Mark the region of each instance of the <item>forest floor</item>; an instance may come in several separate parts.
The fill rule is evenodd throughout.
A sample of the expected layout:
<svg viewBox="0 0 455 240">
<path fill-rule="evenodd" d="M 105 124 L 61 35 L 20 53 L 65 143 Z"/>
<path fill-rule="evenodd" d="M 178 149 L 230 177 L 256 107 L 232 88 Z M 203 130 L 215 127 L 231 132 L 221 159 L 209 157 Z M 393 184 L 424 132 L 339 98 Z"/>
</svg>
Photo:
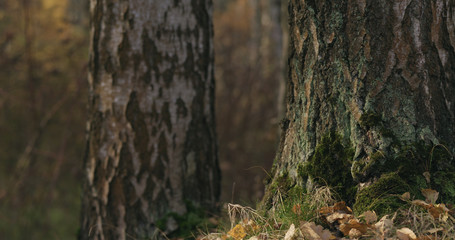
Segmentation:
<svg viewBox="0 0 455 240">
<path fill-rule="evenodd" d="M 379 216 L 373 211 L 367 211 L 361 214 L 354 214 L 350 207 L 343 202 L 337 202 L 329 188 L 325 187 L 314 190 L 310 193 L 303 195 L 300 202 L 287 206 L 282 201 L 275 203 L 273 207 L 267 211 L 254 209 L 235 204 L 227 204 L 228 221 L 225 227 L 219 227 L 215 230 L 206 230 L 196 239 L 203 240 L 254 240 L 277 239 L 292 240 L 296 239 L 315 240 L 350 239 L 369 239 L 386 240 L 390 239 L 409 240 L 432 240 L 455 239 L 455 208 L 449 204 L 437 203 L 439 193 L 431 189 L 421 189 L 426 200 L 412 199 L 409 193 L 394 196 L 402 200 L 403 206 L 391 214 Z"/>
</svg>

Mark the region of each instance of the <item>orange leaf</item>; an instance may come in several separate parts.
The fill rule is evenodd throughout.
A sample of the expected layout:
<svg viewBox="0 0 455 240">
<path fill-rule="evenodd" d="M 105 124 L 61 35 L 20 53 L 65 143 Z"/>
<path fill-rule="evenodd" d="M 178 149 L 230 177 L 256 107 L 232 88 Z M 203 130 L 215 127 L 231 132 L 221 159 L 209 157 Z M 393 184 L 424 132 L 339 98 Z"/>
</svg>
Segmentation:
<svg viewBox="0 0 455 240">
<path fill-rule="evenodd" d="M 297 204 L 293 206 L 292 211 L 294 213 L 300 215 L 301 211 L 301 207 L 300 204 Z"/>
<path fill-rule="evenodd" d="M 441 215 L 446 215 L 449 211 L 449 209 L 443 204 L 439 204 L 435 205 L 431 205 L 431 206 L 428 210 L 428 211 L 435 219 L 439 219 Z"/>
<path fill-rule="evenodd" d="M 367 224 L 361 223 L 356 219 L 351 219 L 346 223 L 340 224 L 339 229 L 345 236 L 348 236 L 351 230 L 352 229 L 356 229 L 362 233 L 360 234 L 365 234 L 367 231 L 369 227 L 369 225 Z"/>
</svg>

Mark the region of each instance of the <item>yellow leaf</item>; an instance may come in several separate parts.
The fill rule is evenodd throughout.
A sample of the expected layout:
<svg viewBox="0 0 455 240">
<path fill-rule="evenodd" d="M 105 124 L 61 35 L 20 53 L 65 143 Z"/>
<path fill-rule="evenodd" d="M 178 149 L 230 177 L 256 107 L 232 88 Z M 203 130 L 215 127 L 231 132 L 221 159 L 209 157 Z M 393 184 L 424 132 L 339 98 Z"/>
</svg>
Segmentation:
<svg viewBox="0 0 455 240">
<path fill-rule="evenodd" d="M 232 237 L 236 240 L 241 240 L 247 235 L 245 229 L 241 224 L 238 224 L 228 232 L 228 235 Z"/>
</svg>

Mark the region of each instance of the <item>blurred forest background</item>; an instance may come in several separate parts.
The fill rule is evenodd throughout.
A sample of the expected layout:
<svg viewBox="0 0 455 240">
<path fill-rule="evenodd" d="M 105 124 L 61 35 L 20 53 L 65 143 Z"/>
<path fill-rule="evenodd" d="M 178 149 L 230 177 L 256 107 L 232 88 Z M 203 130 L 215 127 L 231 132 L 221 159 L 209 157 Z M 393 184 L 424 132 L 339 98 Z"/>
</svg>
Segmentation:
<svg viewBox="0 0 455 240">
<path fill-rule="evenodd" d="M 75 239 L 78 229 L 79 221 L 82 161 L 85 147 L 85 133 L 87 93 L 87 70 L 89 35 L 89 0 L 0 0 L 0 236 L 4 239 Z M 278 126 L 283 112 L 285 63 L 287 42 L 286 25 L 286 6 L 280 0 L 214 0 L 214 6 L 216 99 L 217 128 L 219 143 L 219 154 L 223 180 L 221 201 L 253 205 L 262 197 L 266 172 L 270 170 L 278 141 L 279 130 Z"/>
</svg>

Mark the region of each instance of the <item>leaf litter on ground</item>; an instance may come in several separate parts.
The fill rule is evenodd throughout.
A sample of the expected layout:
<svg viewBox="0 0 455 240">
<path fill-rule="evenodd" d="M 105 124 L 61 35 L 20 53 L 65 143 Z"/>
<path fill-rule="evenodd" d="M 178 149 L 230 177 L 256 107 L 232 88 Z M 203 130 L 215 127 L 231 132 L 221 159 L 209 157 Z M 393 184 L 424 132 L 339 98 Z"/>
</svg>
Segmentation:
<svg viewBox="0 0 455 240">
<path fill-rule="evenodd" d="M 358 239 L 390 240 L 394 239 L 403 240 L 426 240 L 455 239 L 455 225 L 454 210 L 441 203 L 436 204 L 439 193 L 431 189 L 421 189 L 426 201 L 416 199 L 411 201 L 411 196 L 408 192 L 399 196 L 401 200 L 410 204 L 409 209 L 399 209 L 391 215 L 384 215 L 378 220 L 377 214 L 373 211 L 367 211 L 356 217 L 351 209 L 343 200 L 330 205 L 319 207 L 316 213 L 322 225 L 308 219 L 300 219 L 296 222 L 285 225 L 283 220 L 273 215 L 267 216 L 252 208 L 234 204 L 228 204 L 228 213 L 231 224 L 231 228 L 224 233 L 212 233 L 199 237 L 200 240 L 262 240 L 275 239 L 294 240 L 298 239 L 313 240 Z M 299 216 L 303 207 L 301 203 L 297 203 L 290 210 L 293 214 Z"/>
</svg>

